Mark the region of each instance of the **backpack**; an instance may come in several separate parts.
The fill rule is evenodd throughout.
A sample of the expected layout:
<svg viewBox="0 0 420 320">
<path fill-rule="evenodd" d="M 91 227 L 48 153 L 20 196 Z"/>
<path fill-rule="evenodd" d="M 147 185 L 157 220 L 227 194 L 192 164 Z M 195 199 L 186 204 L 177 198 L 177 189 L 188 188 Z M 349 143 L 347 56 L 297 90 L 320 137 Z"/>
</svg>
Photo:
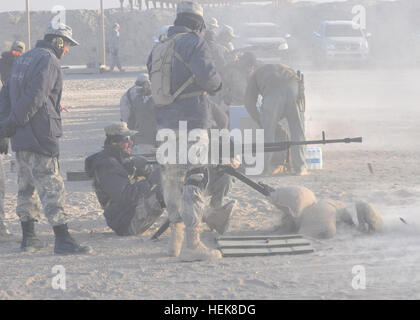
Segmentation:
<svg viewBox="0 0 420 320">
<path fill-rule="evenodd" d="M 178 98 L 184 98 L 201 95 L 203 91 L 194 92 L 183 95 L 180 94 L 190 85 L 194 82 L 195 78 L 188 65 L 180 55 L 174 49 L 176 41 L 181 37 L 188 33 L 179 33 L 157 44 L 153 50 L 152 59 L 152 67 L 150 72 L 152 97 L 157 107 L 160 107 L 168 105 L 172 103 Z M 191 76 L 180 87 L 177 91 L 171 94 L 171 85 L 172 67 L 174 58 L 175 58 L 181 61 L 191 73 Z"/>
</svg>

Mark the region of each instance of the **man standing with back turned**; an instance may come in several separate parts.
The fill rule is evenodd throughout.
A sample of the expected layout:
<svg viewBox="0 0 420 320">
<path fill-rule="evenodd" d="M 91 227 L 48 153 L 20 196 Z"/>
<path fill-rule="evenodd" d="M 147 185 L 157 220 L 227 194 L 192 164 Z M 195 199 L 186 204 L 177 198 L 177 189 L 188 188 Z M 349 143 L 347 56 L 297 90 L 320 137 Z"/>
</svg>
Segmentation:
<svg viewBox="0 0 420 320">
<path fill-rule="evenodd" d="M 154 47 L 148 61 L 148 68 L 151 80 L 153 97 L 156 104 L 156 117 L 158 130 L 167 128 L 177 132 L 181 121 L 186 121 L 188 133 L 195 128 L 200 134 L 200 141 L 209 141 L 207 130 L 211 127 L 212 121 L 210 103 L 207 93 L 213 94 L 220 90 L 222 85 L 221 78 L 217 72 L 209 47 L 201 34 L 204 28 L 203 11 L 202 6 L 194 2 L 180 2 L 177 8 L 177 15 L 173 26 L 168 31 L 168 39 Z M 186 164 L 169 164 L 163 165 L 162 178 L 162 188 L 170 222 L 171 234 L 169 242 L 169 256 L 180 256 L 181 261 L 212 260 L 221 258 L 220 251 L 208 248 L 200 240 L 200 224 L 202 220 L 205 205 L 203 200 L 207 188 L 208 176 L 207 165 L 192 165 L 190 161 Z M 173 57 L 171 61 L 170 88 L 170 93 L 175 99 L 168 104 L 160 105 L 159 86 L 160 75 L 164 74 L 159 66 L 161 59 L 167 56 L 166 48 L 173 48 Z M 170 46 L 165 47 L 165 42 L 174 44 Z M 185 243 L 184 240 L 184 224 L 185 226 Z"/>
<path fill-rule="evenodd" d="M 62 130 L 60 112 L 60 103 L 63 85 L 63 78 L 59 60 L 69 51 L 69 47 L 79 45 L 72 37 L 72 29 L 64 24 L 49 24 L 45 33 L 44 40 L 40 40 L 34 49 L 29 51 L 15 62 L 9 81 L 3 89 L 0 96 L 1 121 L 0 126 L 0 137 L 11 137 L 12 148 L 16 153 L 18 169 L 18 195 L 16 212 L 21 222 L 23 236 L 21 246 L 22 251 L 34 251 L 42 248 L 43 244 L 37 237 L 35 233 L 35 223 L 40 213 L 40 199 L 47 218 L 54 231 L 55 237 L 54 253 L 59 254 L 82 254 L 90 252 L 90 248 L 80 246 L 69 234 L 67 225 L 68 215 L 64 211 L 64 199 L 65 193 L 63 180 L 59 173 L 59 166 L 58 162 L 59 150 L 58 138 L 62 135 Z"/>
</svg>

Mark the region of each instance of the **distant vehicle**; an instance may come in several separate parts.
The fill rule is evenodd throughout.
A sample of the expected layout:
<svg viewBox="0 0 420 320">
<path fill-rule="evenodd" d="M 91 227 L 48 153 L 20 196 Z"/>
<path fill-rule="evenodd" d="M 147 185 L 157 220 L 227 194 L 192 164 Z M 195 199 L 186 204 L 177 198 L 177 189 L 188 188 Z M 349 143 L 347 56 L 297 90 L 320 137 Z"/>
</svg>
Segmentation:
<svg viewBox="0 0 420 320">
<path fill-rule="evenodd" d="M 314 36 L 312 46 L 312 51 L 315 64 L 316 63 L 323 64 L 334 61 L 366 61 L 369 56 L 369 47 L 368 38 L 370 35 L 351 21 L 341 20 L 343 21 L 323 21 L 320 25 L 319 30 L 313 33 Z"/>
<path fill-rule="evenodd" d="M 277 24 L 268 22 L 261 22 L 259 23 L 245 23 L 239 26 L 238 31 L 239 38 L 237 39 L 235 44 L 237 49 L 244 51 L 252 51 L 260 60 L 281 59 L 288 59 L 289 47 L 287 40 L 291 36 L 288 34 L 282 34 L 280 28 Z"/>
<path fill-rule="evenodd" d="M 414 47 L 414 55 L 415 63 L 416 65 L 420 65 L 420 30 L 418 30 L 414 35 L 413 39 Z"/>
</svg>

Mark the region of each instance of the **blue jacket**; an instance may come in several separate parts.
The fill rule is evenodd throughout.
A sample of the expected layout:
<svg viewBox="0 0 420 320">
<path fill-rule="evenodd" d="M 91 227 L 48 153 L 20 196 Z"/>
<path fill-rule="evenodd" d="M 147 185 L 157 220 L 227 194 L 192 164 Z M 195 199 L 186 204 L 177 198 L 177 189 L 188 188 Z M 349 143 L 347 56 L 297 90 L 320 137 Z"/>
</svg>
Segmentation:
<svg viewBox="0 0 420 320">
<path fill-rule="evenodd" d="M 137 206 L 139 199 L 150 191 L 150 184 L 145 180 L 139 181 L 131 183 L 129 177 L 130 173 L 128 168 L 123 165 L 121 157 L 110 147 L 85 159 L 85 170 L 89 176 L 94 178 L 94 186 L 96 194 L 101 205 L 104 210 L 104 215 L 108 226 L 112 229 L 119 235 L 129 235 L 129 227 Z"/>
<path fill-rule="evenodd" d="M 179 33 L 188 33 L 177 40 L 174 48 L 188 65 L 191 71 L 190 72 L 182 62 L 175 58 L 173 64 L 172 70 L 171 89 L 173 93 L 186 82 L 191 75 L 191 72 L 195 75 L 195 82 L 185 89 L 182 94 L 190 93 L 202 90 L 210 94 L 213 94 L 221 89 L 222 83 L 221 77 L 217 72 L 211 52 L 204 38 L 185 27 L 179 26 L 172 26 L 168 32 L 168 38 Z M 175 100 L 171 105 L 155 108 L 158 129 L 162 128 L 179 129 L 179 121 L 187 121 L 189 130 L 197 128 L 207 129 L 211 127 L 211 111 L 209 103 L 209 98 L 205 93 L 201 95 L 183 99 L 182 98 Z M 150 74 L 152 63 L 153 49 L 147 63 L 148 69 Z"/>
<path fill-rule="evenodd" d="M 7 84 L 3 89 L 8 91 L 1 94 L 0 103 L 0 121 L 8 120 L 16 129 L 16 133 L 11 138 L 13 151 L 28 151 L 54 157 L 59 156 L 59 146 L 58 139 L 62 134 L 62 128 L 60 112 L 60 102 L 62 93 L 63 79 L 59 60 L 53 48 L 43 41 L 39 41 L 36 47 L 17 59 L 14 63 L 11 76 Z"/>
</svg>

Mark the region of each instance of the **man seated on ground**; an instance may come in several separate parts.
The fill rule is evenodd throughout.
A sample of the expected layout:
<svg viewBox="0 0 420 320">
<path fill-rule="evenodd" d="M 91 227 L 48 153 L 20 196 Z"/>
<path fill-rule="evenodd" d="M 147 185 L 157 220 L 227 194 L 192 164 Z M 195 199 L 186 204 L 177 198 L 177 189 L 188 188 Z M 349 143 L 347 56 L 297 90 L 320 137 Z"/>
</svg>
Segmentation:
<svg viewBox="0 0 420 320">
<path fill-rule="evenodd" d="M 148 74 L 146 73 L 140 73 L 138 76 L 134 86 L 127 91 L 121 98 L 120 103 L 121 121 L 126 122 L 129 129 L 137 131 L 136 135 L 132 137 L 134 143 L 133 152 L 134 154 L 145 153 L 145 154 L 152 153 L 155 146 L 155 142 L 157 130 L 155 115 L 155 105 L 151 95 L 151 86 Z"/>
<path fill-rule="evenodd" d="M 85 161 L 85 170 L 93 180 L 93 185 L 99 202 L 104 210 L 104 215 L 108 226 L 117 234 L 121 236 L 139 235 L 145 232 L 160 216 L 164 210 L 164 206 L 159 185 L 160 181 L 160 173 L 158 169 L 151 168 L 145 158 L 130 156 L 133 143 L 130 136 L 134 135 L 134 131 L 129 130 L 125 122 L 118 122 L 105 127 L 106 139 L 104 143 L 104 150 L 89 157 Z"/>
</svg>

